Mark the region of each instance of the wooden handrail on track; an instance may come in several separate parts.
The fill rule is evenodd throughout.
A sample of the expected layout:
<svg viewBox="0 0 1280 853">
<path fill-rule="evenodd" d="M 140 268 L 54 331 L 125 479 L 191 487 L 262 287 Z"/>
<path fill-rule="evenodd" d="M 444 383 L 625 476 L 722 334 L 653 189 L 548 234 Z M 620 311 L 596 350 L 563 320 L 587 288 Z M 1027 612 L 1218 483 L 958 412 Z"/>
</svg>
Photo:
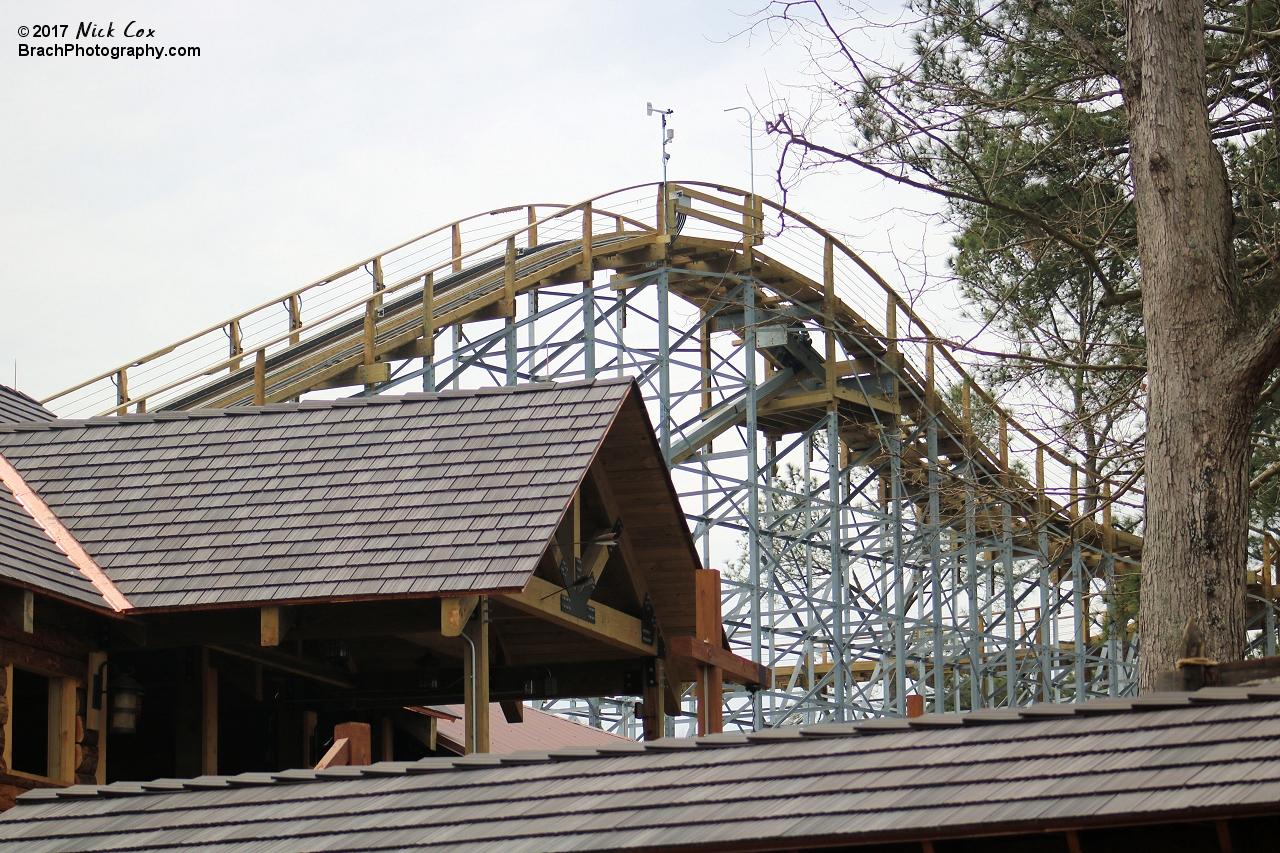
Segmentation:
<svg viewBox="0 0 1280 853">
<path fill-rule="evenodd" d="M 669 184 L 664 204 L 662 184 L 640 184 L 602 194 L 573 205 L 551 204 L 521 205 L 494 209 L 450 222 L 216 324 L 136 360 L 96 376 L 42 400 L 53 404 L 97 383 L 116 380 L 121 400 L 102 414 L 123 414 L 131 407 L 143 408 L 163 396 L 221 371 L 254 375 L 253 402 L 267 402 L 268 360 L 272 348 L 310 346 L 334 323 L 361 315 L 374 318 L 371 332 L 366 322 L 366 349 L 375 344 L 378 324 L 412 321 L 414 310 L 403 309 L 391 317 L 376 319 L 377 310 L 398 294 L 419 283 L 434 281 L 437 288 L 450 278 L 435 279 L 436 273 L 466 271 L 468 262 L 480 264 L 501 260 L 499 266 L 472 276 L 433 296 L 435 329 L 461 321 L 490 304 L 539 284 L 548 268 L 562 269 L 590 261 L 621 238 L 642 242 L 664 242 L 666 224 L 676 212 L 741 235 L 742 250 L 759 252 L 760 259 L 790 272 L 800 281 L 803 276 L 756 246 L 766 237 L 763 230 L 766 209 L 813 233 L 855 265 L 883 291 L 890 327 L 899 315 L 922 332 L 928 360 L 942 358 L 968 390 L 994 412 L 1001 423 L 1001 446 L 994 452 L 973 435 L 968 414 L 954 412 L 938 398 L 934 384 L 934 364 L 927 364 L 924 375 L 906 359 L 895 356 L 890 367 L 932 411 L 967 432 L 971 448 L 1008 477 L 1008 485 L 1045 502 L 1048 515 L 1070 516 L 1062 506 L 1046 497 L 1041 464 L 1034 484 L 1012 473 L 1008 465 L 1009 430 L 1028 442 L 1034 450 L 1073 470 L 1077 464 L 1024 426 L 975 381 L 951 351 L 874 268 L 838 238 L 803 215 L 773 201 L 739 189 L 713 183 L 685 182 Z M 128 371 L 154 363 L 184 346 L 229 328 L 237 337 L 246 320 L 282 304 L 290 305 L 288 329 L 241 351 L 234 344 L 228 357 L 204 364 L 154 388 L 130 395 L 127 388 Z M 302 323 L 295 313 L 302 297 L 372 265 L 376 272 L 374 290 Z M 383 260 L 396 252 L 450 231 L 454 247 L 448 259 L 388 285 L 380 281 Z M 461 226 L 481 218 L 528 209 L 530 221 L 465 252 L 461 251 Z M 583 237 L 566 240 L 514 260 L 509 249 L 519 237 L 535 245 L 539 229 L 577 214 L 584 214 Z M 657 190 L 659 201 L 655 226 L 598 205 L 603 201 L 648 187 Z M 889 354 L 897 353 L 901 337 L 891 328 L 882 333 L 837 296 L 835 311 L 852 322 L 843 332 L 865 342 L 861 335 L 868 334 Z M 1125 494 L 1142 495 L 1131 482 L 1124 489 L 1107 480 L 1111 502 Z M 615 233 L 595 234 L 594 219 L 614 219 Z M 739 221 L 691 207 L 693 200 L 740 217 Z M 217 399 L 244 400 L 245 394 L 228 392 Z M 534 216 L 537 208 L 552 208 L 550 215 Z M 677 193 L 691 201 L 677 208 Z M 715 193 L 741 198 L 742 203 L 719 197 Z M 254 368 L 243 368 L 241 362 L 252 359 Z M 192 389 L 184 397 L 199 396 L 199 389 Z"/>
</svg>

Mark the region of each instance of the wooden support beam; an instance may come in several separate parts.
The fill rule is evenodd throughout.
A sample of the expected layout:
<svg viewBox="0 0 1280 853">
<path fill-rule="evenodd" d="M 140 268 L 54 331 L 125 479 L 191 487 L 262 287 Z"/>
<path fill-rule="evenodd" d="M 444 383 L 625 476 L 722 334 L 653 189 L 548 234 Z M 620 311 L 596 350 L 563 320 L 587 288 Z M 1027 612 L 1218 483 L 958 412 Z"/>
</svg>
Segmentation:
<svg viewBox="0 0 1280 853">
<path fill-rule="evenodd" d="M 524 705 L 522 701 L 514 700 L 501 700 L 499 703 L 505 719 L 508 724 L 517 724 L 524 722 Z"/>
<path fill-rule="evenodd" d="M 330 748 L 315 766 L 316 771 L 336 766 L 345 766 L 349 763 L 350 745 L 346 738 L 336 738 Z"/>
<path fill-rule="evenodd" d="M 695 623 L 696 637 L 673 637 L 668 640 L 669 651 L 673 656 L 694 662 L 697 666 L 697 718 L 699 735 L 713 734 L 723 731 L 723 689 L 724 669 L 721 665 L 721 658 L 734 656 L 721 648 L 722 624 L 720 576 L 718 570 L 700 569 L 695 571 Z M 725 654 L 715 655 L 716 650 Z"/>
<path fill-rule="evenodd" d="M 279 646 L 282 634 L 281 621 L 281 608 L 277 606 L 260 608 L 260 645 L 264 647 L 274 647 Z"/>
<path fill-rule="evenodd" d="M 664 660 L 656 657 L 645 662 L 642 691 L 642 713 L 643 737 L 646 742 L 662 738 L 665 734 L 664 683 L 666 676 Z"/>
<path fill-rule="evenodd" d="M 447 637 L 456 637 L 461 635 L 464 628 L 470 619 L 479 601 L 479 596 L 463 596 L 465 597 L 447 598 L 441 599 L 441 633 Z"/>
<path fill-rule="evenodd" d="M 537 246 L 538 241 L 538 231 L 536 207 L 531 204 L 528 208 L 528 218 L 527 243 L 529 247 Z"/>
<path fill-rule="evenodd" d="M 462 271 L 462 245 L 460 229 L 460 225 L 456 223 L 451 227 L 452 245 L 452 269 L 454 273 Z"/>
<path fill-rule="evenodd" d="M 49 677 L 49 684 L 47 721 L 48 729 L 47 776 L 69 784 L 75 784 L 76 698 L 77 679 L 61 677 Z"/>
<path fill-rule="evenodd" d="M 698 666 L 716 667 L 723 672 L 723 680 L 746 686 L 768 685 L 772 674 L 769 666 L 758 664 L 724 649 L 717 644 L 713 644 L 695 637 L 679 636 L 668 639 L 667 650 L 672 659 L 686 661 Z"/>
<path fill-rule="evenodd" d="M 505 594 L 498 597 L 499 601 L 524 612 L 542 617 L 551 622 L 613 647 L 644 657 L 653 656 L 656 644 L 645 644 L 642 639 L 641 620 L 597 602 L 593 602 L 597 618 L 594 624 L 562 611 L 559 599 L 563 587 L 533 576 L 523 592 Z"/>
<path fill-rule="evenodd" d="M 479 605 L 480 609 L 479 617 L 468 622 L 464 630 L 470 641 L 464 648 L 464 703 L 465 753 L 488 753 L 490 749 L 489 711 L 489 625 L 487 601 L 482 600 Z"/>
</svg>

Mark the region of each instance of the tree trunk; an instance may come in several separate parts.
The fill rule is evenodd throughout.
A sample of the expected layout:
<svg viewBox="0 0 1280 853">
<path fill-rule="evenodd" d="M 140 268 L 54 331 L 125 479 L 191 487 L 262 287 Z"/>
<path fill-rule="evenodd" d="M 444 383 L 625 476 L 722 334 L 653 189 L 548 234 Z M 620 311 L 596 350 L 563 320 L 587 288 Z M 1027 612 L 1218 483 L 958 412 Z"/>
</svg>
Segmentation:
<svg viewBox="0 0 1280 853">
<path fill-rule="evenodd" d="M 1157 672 L 1174 667 L 1181 630 L 1190 616 L 1203 628 L 1209 658 L 1238 660 L 1245 650 L 1244 589 L 1247 554 L 1249 432 L 1263 378 L 1252 354 L 1240 352 L 1252 340 L 1258 311 L 1242 287 L 1232 244 L 1233 217 L 1225 167 L 1210 137 L 1206 100 L 1203 5 L 1187 0 L 1130 0 L 1128 7 L 1129 74 L 1123 90 L 1131 129 L 1131 169 L 1134 182 L 1148 360 L 1148 425 L 1146 451 L 1146 517 L 1140 616 L 1140 691 L 1153 689 Z"/>
</svg>

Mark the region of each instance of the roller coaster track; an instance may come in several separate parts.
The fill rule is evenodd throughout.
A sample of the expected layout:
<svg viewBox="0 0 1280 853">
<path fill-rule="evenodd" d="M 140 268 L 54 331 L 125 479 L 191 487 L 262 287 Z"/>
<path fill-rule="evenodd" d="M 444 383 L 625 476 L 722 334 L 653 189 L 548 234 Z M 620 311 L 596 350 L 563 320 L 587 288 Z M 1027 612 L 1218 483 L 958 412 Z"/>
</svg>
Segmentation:
<svg viewBox="0 0 1280 853">
<path fill-rule="evenodd" d="M 1113 527 L 1109 508 L 1086 517 L 1074 461 L 1020 422 L 978 384 L 911 306 L 847 245 L 800 214 L 738 189 L 694 182 L 630 187 L 569 206 L 544 204 L 497 209 L 447 224 L 41 401 L 65 416 L 162 417 L 163 410 L 278 404 L 334 388 L 370 395 L 415 381 L 425 389 L 632 374 L 642 385 L 705 563 L 727 570 L 726 629 L 733 643 L 782 674 L 772 690 L 728 696 L 728 722 L 753 726 L 903 711 L 907 692 L 924 693 L 935 707 L 968 707 L 1130 692 L 1134 683 L 1134 636 L 1122 617 L 1123 575 L 1140 570 L 1141 537 Z M 1118 504 L 1142 502 L 1134 484 L 1107 483 L 1101 492 Z"/>
</svg>

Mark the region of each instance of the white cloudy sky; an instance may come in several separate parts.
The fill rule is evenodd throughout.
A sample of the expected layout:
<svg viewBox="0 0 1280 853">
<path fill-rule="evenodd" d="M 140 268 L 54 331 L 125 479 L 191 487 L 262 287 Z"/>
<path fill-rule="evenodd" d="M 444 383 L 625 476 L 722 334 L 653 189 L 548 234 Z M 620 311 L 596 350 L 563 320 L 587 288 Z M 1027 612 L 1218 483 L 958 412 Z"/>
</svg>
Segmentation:
<svg viewBox="0 0 1280 853">
<path fill-rule="evenodd" d="M 645 101 L 675 109 L 672 177 L 747 184 L 747 137 L 741 116 L 724 108 L 768 102 L 770 93 L 802 81 L 800 49 L 738 34 L 763 0 L 424 2 L 34 2 L 6 1 L 0 8 L 0 43 L 7 39 L 0 96 L 5 128 L 0 142 L 0 382 L 11 383 L 16 358 L 19 384 L 35 396 L 47 395 L 437 225 L 489 207 L 534 202 L 572 202 L 618 187 L 660 178 L 654 119 L 645 116 Z M 809 181 L 791 196 L 791 203 L 845 234 L 896 283 L 904 279 L 889 254 L 928 251 L 939 270 L 946 250 L 945 233 L 924 234 L 918 218 L 899 211 L 929 204 L 858 176 L 840 174 Z M 118 30 L 134 18 L 156 31 L 155 44 L 200 46 L 197 59 L 19 59 L 19 25 L 114 21 Z M 757 188 L 772 195 L 773 154 L 759 141 Z"/>
</svg>

